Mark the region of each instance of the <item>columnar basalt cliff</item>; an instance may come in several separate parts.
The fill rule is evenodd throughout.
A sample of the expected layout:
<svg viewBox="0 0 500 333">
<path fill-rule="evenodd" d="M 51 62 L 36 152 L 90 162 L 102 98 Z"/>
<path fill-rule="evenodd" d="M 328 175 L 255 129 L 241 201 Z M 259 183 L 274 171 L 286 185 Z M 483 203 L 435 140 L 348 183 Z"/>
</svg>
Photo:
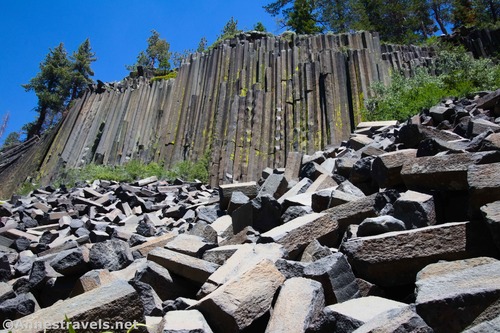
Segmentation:
<svg viewBox="0 0 500 333">
<path fill-rule="evenodd" d="M 271 36 L 259 33 L 246 33 L 225 42 L 205 53 L 192 55 L 183 62 L 176 79 L 153 81 L 143 78 L 128 78 L 116 84 L 101 84 L 85 93 L 72 107 L 48 150 L 40 168 L 42 183 L 48 184 L 63 167 L 74 168 L 93 162 L 114 165 L 137 159 L 147 162 L 154 161 L 169 167 L 179 160 L 186 159 L 196 160 L 204 156 L 209 157 L 211 184 L 255 179 L 264 167 L 283 167 L 288 151 L 311 153 L 331 144 L 337 144 L 348 137 L 359 118 L 364 101 L 370 94 L 370 85 L 376 81 L 388 82 L 393 69 L 409 73 L 417 66 L 426 65 L 431 61 L 432 50 L 424 48 L 381 45 L 377 33 L 361 32 L 356 34 L 301 36 L 290 34 Z"/>
<path fill-rule="evenodd" d="M 109 322 L 116 331 L 134 321 L 148 325 L 141 333 L 316 333 L 409 332 L 418 333 L 500 332 L 500 125 L 494 122 L 500 115 L 500 89 L 493 92 L 480 92 L 470 99 L 447 99 L 400 124 L 396 121 L 360 122 L 344 146 L 333 146 L 312 155 L 288 152 L 285 168 L 262 170 L 262 177 L 253 181 L 219 185 L 218 189 L 197 182 L 172 184 L 152 176 L 128 183 L 99 180 L 70 188 L 47 186 L 36 190 L 27 196 L 15 196 L 0 204 L 0 325 L 17 333 L 45 332 L 68 333 L 60 324 L 68 317 L 78 331 L 101 332 Z"/>
</svg>

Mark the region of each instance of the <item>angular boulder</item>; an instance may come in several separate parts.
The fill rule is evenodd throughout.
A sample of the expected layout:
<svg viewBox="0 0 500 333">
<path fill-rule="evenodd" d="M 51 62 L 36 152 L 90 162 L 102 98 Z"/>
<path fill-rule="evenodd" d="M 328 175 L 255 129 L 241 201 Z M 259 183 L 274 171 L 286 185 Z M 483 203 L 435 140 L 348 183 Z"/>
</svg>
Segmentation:
<svg viewBox="0 0 500 333">
<path fill-rule="evenodd" d="M 439 260 L 452 260 L 468 258 L 483 252 L 482 245 L 489 246 L 487 241 L 483 245 L 481 240 L 476 239 L 470 235 L 477 234 L 475 225 L 469 222 L 457 222 L 405 231 L 387 233 L 375 236 L 353 238 L 343 242 L 340 251 L 346 254 L 357 276 L 381 286 L 394 286 L 414 283 L 417 272 L 426 266 Z"/>
<path fill-rule="evenodd" d="M 267 194 L 258 197 L 252 200 L 248 203 L 235 210 L 232 214 L 232 220 L 233 232 L 236 234 L 249 225 L 260 232 L 265 232 L 281 224 L 281 206 L 275 198 Z"/>
<path fill-rule="evenodd" d="M 129 265 L 133 260 L 132 254 L 129 245 L 123 241 L 114 239 L 94 244 L 90 250 L 89 261 L 91 268 L 96 269 L 107 269 L 110 271 L 114 271 L 122 269 Z"/>
<path fill-rule="evenodd" d="M 500 200 L 500 177 L 498 176 L 500 173 L 500 163 L 492 163 L 488 164 L 474 165 L 469 166 L 467 178 L 469 188 L 470 200 L 470 207 L 474 216 L 478 216 L 480 207 L 489 203 Z"/>
<path fill-rule="evenodd" d="M 180 234 L 173 239 L 165 245 L 165 248 L 194 257 L 201 258 L 204 252 L 209 249 L 216 247 L 216 244 L 207 242 L 206 240 L 201 237 L 193 235 L 185 234 Z"/>
<path fill-rule="evenodd" d="M 209 324 L 216 333 L 228 332 L 226 333 L 239 332 L 248 327 L 267 312 L 271 307 L 274 295 L 279 286 L 285 281 L 285 277 L 279 272 L 271 261 L 267 260 L 263 260 L 241 275 L 235 277 L 224 284 L 216 290 L 203 298 L 195 305 L 187 309 L 196 309 L 203 313 Z"/>
<path fill-rule="evenodd" d="M 275 304 L 265 332 L 274 333 L 298 333 L 305 332 L 310 325 L 318 318 L 322 311 L 325 304 L 323 288 L 319 282 L 304 278 L 291 278 L 285 282 L 281 288 Z"/>
<path fill-rule="evenodd" d="M 495 243 L 496 247 L 500 250 L 500 201 L 496 201 L 481 207 L 481 211 L 487 224 L 489 230 L 491 234 L 492 238 Z"/>
<path fill-rule="evenodd" d="M 265 181 L 262 185 L 257 195 L 258 196 L 269 195 L 277 199 L 283 195 L 287 191 L 288 183 L 286 178 L 284 174 L 271 174 Z"/>
<path fill-rule="evenodd" d="M 163 326 L 162 333 L 213 333 L 213 332 L 203 316 L 198 310 L 179 310 L 177 311 L 169 311 L 163 318 Z"/>
<path fill-rule="evenodd" d="M 434 225 L 436 224 L 436 214 L 434 200 L 432 196 L 427 194 L 413 191 L 410 190 L 401 194 L 401 196 L 393 203 L 394 211 L 394 217 L 404 222 L 407 229 L 417 228 Z"/>
<path fill-rule="evenodd" d="M 50 264 L 54 269 L 57 272 L 64 275 L 80 275 L 85 273 L 88 269 L 88 263 L 89 259 L 88 254 L 88 250 L 84 251 L 87 253 L 84 253 L 81 248 L 74 249 L 60 252 L 53 260 L 51 260 Z"/>
<path fill-rule="evenodd" d="M 320 219 L 326 214 L 318 213 L 313 213 L 302 216 L 262 234 L 258 242 L 265 243 L 269 243 L 273 242 L 282 245 L 286 251 L 288 251 L 290 259 L 298 256 L 311 241 L 336 231 L 337 227 L 336 221 L 324 219 L 323 218 L 319 224 Z"/>
<path fill-rule="evenodd" d="M 378 217 L 370 218 L 366 218 L 359 226 L 356 235 L 360 237 L 367 236 L 372 236 L 394 231 L 402 231 L 406 229 L 404 222 L 393 217 L 393 216 L 384 215 Z"/>
<path fill-rule="evenodd" d="M 42 309 L 17 321 L 14 321 L 13 325 L 20 325 L 24 324 L 24 328 L 16 330 L 16 333 L 40 333 L 45 332 L 43 328 L 39 329 L 40 323 L 46 323 L 50 325 L 54 325 L 65 321 L 65 315 L 74 323 L 78 323 L 81 329 L 86 324 L 102 322 L 121 323 L 145 322 L 142 303 L 137 293 L 132 286 L 123 281 L 115 281 L 115 282 L 63 301 L 55 304 L 50 307 Z M 67 333 L 67 329 L 53 329 L 51 332 L 62 333 Z M 33 327 L 38 323 L 38 329 L 26 328 L 30 326 Z"/>
<path fill-rule="evenodd" d="M 416 312 L 414 306 L 403 306 L 380 313 L 355 330 L 354 333 L 411 333 L 432 333 L 434 332 L 420 316 Z"/>
<path fill-rule="evenodd" d="M 352 332 L 364 324 L 380 315 L 382 313 L 389 310 L 406 308 L 408 306 L 403 303 L 375 296 L 368 296 L 350 300 L 340 303 L 328 306 L 324 310 L 327 316 L 333 319 L 335 327 L 331 332 L 340 333 L 348 333 Z"/>
<path fill-rule="evenodd" d="M 500 261 L 484 258 L 475 258 L 462 261 L 437 263 L 428 266 L 418 273 L 416 284 L 416 306 L 417 312 L 429 325 L 436 332 L 461 332 L 490 305 L 500 298 Z"/>
<path fill-rule="evenodd" d="M 359 288 L 356 279 L 346 258 L 342 253 L 336 253 L 320 259 L 308 265 L 304 270 L 305 277 L 318 281 L 322 284 L 325 294 L 325 301 L 327 305 L 341 302 L 360 297 Z"/>
<path fill-rule="evenodd" d="M 29 315 L 40 309 L 40 307 L 35 297 L 30 293 L 23 293 L 11 298 L 6 300 L 0 304 L 0 322 L 4 323 L 4 321 L 9 320 L 15 320 L 21 318 L 24 320 L 25 316 Z"/>
<path fill-rule="evenodd" d="M 247 182 L 245 183 L 225 184 L 219 186 L 220 208 L 224 210 L 227 209 L 233 192 L 237 191 L 241 192 L 251 199 L 255 198 L 257 195 L 257 182 Z"/>
<path fill-rule="evenodd" d="M 463 190 L 467 190 L 469 186 L 467 182 L 467 171 L 469 166 L 474 163 L 471 154 L 460 153 L 448 155 L 421 157 L 405 162 L 401 171 L 401 176 L 408 189 L 417 190 L 448 190 L 452 191 Z"/>
<path fill-rule="evenodd" d="M 185 278 L 197 284 L 202 285 L 212 273 L 216 271 L 219 266 L 213 263 L 187 255 L 166 249 L 161 248 L 157 248 L 149 252 L 147 259 L 156 263 L 165 268 L 169 271 Z"/>
<path fill-rule="evenodd" d="M 207 295 L 231 279 L 241 275 L 246 271 L 253 268 L 258 263 L 265 259 L 274 262 L 285 256 L 286 252 L 281 245 L 275 244 L 242 244 L 239 248 L 227 261 L 208 277 L 206 281 L 200 289 L 198 295 L 202 297 Z"/>
</svg>

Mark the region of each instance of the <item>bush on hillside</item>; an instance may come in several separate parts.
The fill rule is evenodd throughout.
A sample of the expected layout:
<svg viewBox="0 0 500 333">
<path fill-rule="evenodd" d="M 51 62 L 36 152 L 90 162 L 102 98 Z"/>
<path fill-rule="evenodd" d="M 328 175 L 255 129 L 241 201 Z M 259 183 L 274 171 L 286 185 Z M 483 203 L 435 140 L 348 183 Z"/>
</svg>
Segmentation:
<svg viewBox="0 0 500 333">
<path fill-rule="evenodd" d="M 91 182 L 98 179 L 105 180 L 110 180 L 120 182 L 133 182 L 140 179 L 152 176 L 156 176 L 160 179 L 168 180 L 170 181 L 179 178 L 185 181 L 193 181 L 197 179 L 203 182 L 208 182 L 208 159 L 204 157 L 199 162 L 182 161 L 175 164 L 171 170 L 165 170 L 164 167 L 154 162 L 146 164 L 138 160 L 133 160 L 121 166 L 113 166 L 99 165 L 92 163 L 80 168 L 70 169 L 64 172 L 56 182 L 56 185 L 61 185 L 72 186 L 76 183 L 82 181 Z M 26 188 L 23 193 L 30 190 Z"/>
<path fill-rule="evenodd" d="M 462 49 L 440 51 L 436 60 L 434 70 L 438 76 L 431 75 L 425 68 L 417 69 L 415 75 L 407 79 L 403 74 L 397 73 L 392 76 L 391 84 L 387 87 L 380 83 L 372 85 L 373 96 L 367 100 L 366 107 L 363 113 L 365 120 L 387 120 L 394 119 L 403 121 L 419 112 L 436 104 L 442 99 L 448 97 L 464 97 L 481 90 L 490 90 L 500 88 L 500 65 L 496 65 L 491 59 L 475 59 Z"/>
</svg>

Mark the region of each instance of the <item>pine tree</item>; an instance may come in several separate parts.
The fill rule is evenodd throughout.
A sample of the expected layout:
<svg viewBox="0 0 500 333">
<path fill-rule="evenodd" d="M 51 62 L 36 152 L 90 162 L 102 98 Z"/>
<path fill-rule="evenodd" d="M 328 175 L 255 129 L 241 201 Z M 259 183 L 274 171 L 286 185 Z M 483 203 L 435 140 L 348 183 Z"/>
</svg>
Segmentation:
<svg viewBox="0 0 500 333">
<path fill-rule="evenodd" d="M 209 50 L 216 47 L 220 44 L 225 40 L 228 39 L 233 38 L 237 35 L 242 32 L 242 31 L 238 29 L 238 21 L 233 18 L 235 17 L 231 17 L 229 21 L 225 24 L 221 32 L 221 35 L 219 35 L 216 41 L 208 48 Z"/>
<path fill-rule="evenodd" d="M 62 42 L 54 49 L 51 48 L 44 61 L 40 64 L 40 72 L 27 84 L 23 85 L 26 91 L 34 91 L 38 99 L 38 104 L 35 110 L 38 114 L 37 119 L 33 122 L 25 125 L 28 139 L 39 134 L 59 120 L 71 96 L 72 80 L 72 64 L 68 58 L 67 53 Z"/>
<path fill-rule="evenodd" d="M 360 30 L 375 31 L 379 32 L 382 39 L 389 42 L 404 43 L 417 42 L 431 35 L 436 31 L 435 22 L 439 25 L 443 33 L 447 33 L 446 26 L 451 20 L 451 2 L 456 0 L 335 0 L 277 0 L 263 7 L 267 12 L 273 16 L 281 15 L 284 25 L 302 33 L 307 30 L 317 32 L 320 25 L 323 29 L 338 33 Z M 497 0 L 473 0 L 485 3 Z"/>
<path fill-rule="evenodd" d="M 438 25 L 441 31 L 444 35 L 448 35 L 448 31 L 446 26 L 451 22 L 452 14 L 451 16 L 452 6 L 452 0 L 427 0 L 430 9 L 431 15 Z"/>
<path fill-rule="evenodd" d="M 169 52 L 170 44 L 164 39 L 160 38 L 160 34 L 156 31 L 152 30 L 151 35 L 147 40 L 148 45 L 146 50 L 139 53 L 135 64 L 126 66 L 127 70 L 133 71 L 137 70 L 137 67 L 140 66 L 153 70 L 157 68 L 166 71 L 170 69 L 170 61 L 171 53 Z"/>
<path fill-rule="evenodd" d="M 177 69 L 181 67 L 182 63 L 183 60 L 189 57 L 190 54 L 194 53 L 194 51 L 190 49 L 186 49 L 181 52 L 173 52 L 171 57 L 174 68 L 175 69 Z"/>
<path fill-rule="evenodd" d="M 238 21 L 233 18 L 235 17 L 231 17 L 230 19 L 225 25 L 222 30 L 221 34 L 218 38 L 218 41 L 223 41 L 223 40 L 235 37 L 238 33 L 241 33 L 241 30 L 238 29 Z"/>
<path fill-rule="evenodd" d="M 497 0 L 474 0 L 473 5 L 475 9 L 477 17 L 477 21 L 481 27 L 482 26 L 494 25 L 498 22 L 500 15 L 500 2 Z"/>
<path fill-rule="evenodd" d="M 10 147 L 18 144 L 21 143 L 20 136 L 19 132 L 12 132 L 10 133 L 9 133 L 4 141 L 3 145 L 1 148 L 1 149 Z"/>
<path fill-rule="evenodd" d="M 341 33 L 350 31 L 352 29 L 353 17 L 352 18 L 353 13 L 352 9 L 353 5 L 353 0 L 315 0 L 318 16 L 318 20 L 329 30 L 335 33 Z"/>
<path fill-rule="evenodd" d="M 471 0 L 455 0 L 453 12 L 453 23 L 455 28 L 458 28 L 462 26 L 466 27 L 470 27 L 476 25 L 476 13 L 473 4 Z"/>
<path fill-rule="evenodd" d="M 258 22 L 254 25 L 253 29 L 254 31 L 265 32 L 268 30 L 265 27 L 262 22 Z"/>
<path fill-rule="evenodd" d="M 171 55 L 169 51 L 170 45 L 165 39 L 161 39 L 159 34 L 156 30 L 152 30 L 152 35 L 147 39 L 148 45 L 146 51 L 146 55 L 148 56 L 150 63 L 149 68 L 155 68 L 157 63 L 160 69 L 166 70 L 170 69 L 169 59 Z"/>
<path fill-rule="evenodd" d="M 322 31 L 322 29 L 316 25 L 316 21 L 315 17 L 313 13 L 313 6 L 311 0 L 295 0 L 293 8 L 289 13 L 289 18 L 286 24 L 288 26 L 298 34 L 313 34 L 318 33 Z"/>
<path fill-rule="evenodd" d="M 409 23 L 408 27 L 410 31 L 410 36 L 412 36 L 409 41 L 412 42 L 411 39 L 420 40 L 426 39 L 433 35 L 437 29 L 433 19 L 431 17 L 431 12 L 430 3 L 426 1 L 416 0 L 412 0 L 409 5 L 410 6 L 409 13 Z"/>
<path fill-rule="evenodd" d="M 196 51 L 199 53 L 201 53 L 205 51 L 207 47 L 207 41 L 206 37 L 202 37 L 199 43 Z"/>
<path fill-rule="evenodd" d="M 78 48 L 78 50 L 71 56 L 73 71 L 72 85 L 71 100 L 72 100 L 80 96 L 80 95 L 86 88 L 90 84 L 94 81 L 90 78 L 95 74 L 91 68 L 91 63 L 96 61 L 95 54 L 92 50 L 88 37 Z"/>
</svg>

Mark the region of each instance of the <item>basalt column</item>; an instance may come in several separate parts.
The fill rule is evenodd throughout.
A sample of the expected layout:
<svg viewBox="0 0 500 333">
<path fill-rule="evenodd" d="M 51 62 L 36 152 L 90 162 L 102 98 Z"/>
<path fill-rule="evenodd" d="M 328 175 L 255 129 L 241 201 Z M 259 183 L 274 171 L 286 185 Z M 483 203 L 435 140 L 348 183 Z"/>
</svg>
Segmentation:
<svg viewBox="0 0 500 333">
<path fill-rule="evenodd" d="M 377 34 L 362 32 L 357 34 L 301 36 L 290 34 L 275 36 L 247 33 L 225 42 L 207 52 L 193 54 L 184 60 L 175 79 L 165 80 L 150 80 L 143 78 L 130 78 L 89 91 L 70 110 L 51 146 L 41 167 L 42 180 L 47 183 L 64 168 L 76 168 L 92 162 L 114 165 L 137 159 L 147 162 L 155 161 L 169 168 L 182 159 L 198 160 L 206 156 L 210 162 L 210 179 L 212 186 L 224 182 L 257 179 L 261 170 L 266 167 L 283 167 L 289 151 L 299 151 L 310 154 L 328 145 L 338 144 L 347 137 L 360 118 L 360 112 L 366 99 L 370 94 L 370 85 L 375 81 L 389 82 L 391 71 L 396 70 L 409 74 L 418 66 L 426 65 L 433 54 L 429 49 L 388 45 L 381 46 Z"/>
</svg>

